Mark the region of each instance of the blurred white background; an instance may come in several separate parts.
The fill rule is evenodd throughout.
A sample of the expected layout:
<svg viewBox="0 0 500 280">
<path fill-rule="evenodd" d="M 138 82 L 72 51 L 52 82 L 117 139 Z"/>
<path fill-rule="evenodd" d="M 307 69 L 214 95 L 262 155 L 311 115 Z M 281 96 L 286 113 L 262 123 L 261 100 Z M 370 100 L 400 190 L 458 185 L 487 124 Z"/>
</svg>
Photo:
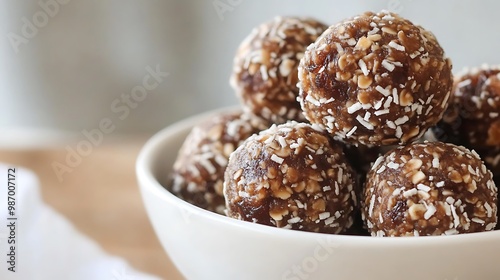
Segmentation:
<svg viewBox="0 0 500 280">
<path fill-rule="evenodd" d="M 79 133 L 99 127 L 100 120 L 109 118 L 117 133 L 153 133 L 173 122 L 202 111 L 238 103 L 228 84 L 234 52 L 241 41 L 253 27 L 278 15 L 302 15 L 315 17 L 329 24 L 365 11 L 386 9 L 395 11 L 432 31 L 454 63 L 455 72 L 466 66 L 475 66 L 486 62 L 492 64 L 500 63 L 500 37 L 496 35 L 500 24 L 500 1 L 438 0 L 328 1 L 226 0 L 189 1 L 175 0 L 55 0 L 23 1 L 1 0 L 0 19 L 0 33 L 2 37 L 0 48 L 0 129 L 3 142 L 18 141 L 24 136 L 36 141 L 32 136 L 61 132 Z M 149 74 L 147 67 L 170 73 L 158 85 L 142 94 L 137 102 L 124 99 L 138 89 Z"/>
</svg>

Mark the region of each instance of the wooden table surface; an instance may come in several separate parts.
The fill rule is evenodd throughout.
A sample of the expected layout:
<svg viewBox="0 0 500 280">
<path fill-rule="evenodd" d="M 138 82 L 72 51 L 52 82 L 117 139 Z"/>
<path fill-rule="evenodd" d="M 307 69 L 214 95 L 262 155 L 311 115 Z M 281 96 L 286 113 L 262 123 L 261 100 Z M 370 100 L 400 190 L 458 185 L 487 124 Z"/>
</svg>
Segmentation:
<svg viewBox="0 0 500 280">
<path fill-rule="evenodd" d="M 126 259 L 135 269 L 170 280 L 183 279 L 162 248 L 147 217 L 139 191 L 135 174 L 135 161 L 139 151 L 146 140 L 146 136 L 138 139 L 132 138 L 123 141 L 104 141 L 100 146 L 94 147 L 91 153 L 82 159 L 81 163 L 74 168 L 71 173 L 64 174 L 61 182 L 51 166 L 55 162 L 64 163 L 68 153 L 64 147 L 31 149 L 27 150 L 19 149 L 14 150 L 6 149 L 0 149 L 0 161 L 30 169 L 35 172 L 40 179 L 42 194 L 44 201 L 66 217 L 82 232 L 99 243 L 106 252 Z"/>
</svg>

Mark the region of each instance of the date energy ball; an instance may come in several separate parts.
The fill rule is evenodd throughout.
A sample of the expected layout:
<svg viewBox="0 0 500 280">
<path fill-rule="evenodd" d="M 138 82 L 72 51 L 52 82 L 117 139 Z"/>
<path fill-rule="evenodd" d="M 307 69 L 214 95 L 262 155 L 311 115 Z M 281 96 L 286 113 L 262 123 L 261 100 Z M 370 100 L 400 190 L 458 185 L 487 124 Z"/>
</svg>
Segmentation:
<svg viewBox="0 0 500 280">
<path fill-rule="evenodd" d="M 447 235 L 487 231 L 495 229 L 497 221 L 497 188 L 492 178 L 491 173 L 482 162 L 478 154 L 463 147 L 441 142 L 417 143 L 399 147 L 387 153 L 376 161 L 368 175 L 363 199 L 362 214 L 368 229 L 373 236 L 414 236 Z"/>
<path fill-rule="evenodd" d="M 224 215 L 225 203 L 222 190 L 224 172 L 230 154 L 246 139 L 253 134 L 268 128 L 267 122 L 260 118 L 248 113 L 244 113 L 240 110 L 220 113 L 195 126 L 185 140 L 179 152 L 173 167 L 169 189 L 174 194 L 186 201 L 200 207 Z"/>
<path fill-rule="evenodd" d="M 452 65 L 433 34 L 394 13 L 386 12 L 374 13 L 369 12 L 343 21 L 327 29 L 315 42 L 308 47 L 299 66 L 299 101 L 306 117 L 311 123 L 318 124 L 332 134 L 334 138 L 348 143 L 370 145 L 382 145 L 405 144 L 421 137 L 426 130 L 438 122 L 447 106 L 452 86 Z"/>
<path fill-rule="evenodd" d="M 355 173 L 346 160 L 340 144 L 335 142 L 323 131 L 315 128 L 308 124 L 291 121 L 284 124 L 271 126 L 271 128 L 249 138 L 231 155 L 225 174 L 224 190 L 228 217 L 276 227 L 313 232 L 332 233 L 340 233 L 352 226 L 356 203 L 355 190 Z"/>
<path fill-rule="evenodd" d="M 297 101 L 298 91 L 297 85 L 298 79 L 297 70 L 299 62 L 307 46 L 315 41 L 318 36 L 328 27 L 324 24 L 312 18 L 284 17 L 277 17 L 273 20 L 262 24 L 255 28 L 247 38 L 240 44 L 234 59 L 234 65 L 230 83 L 246 109 L 274 123 L 283 123 L 289 120 L 305 121 L 304 117 Z"/>
<path fill-rule="evenodd" d="M 435 139 L 451 142 L 471 148 L 476 149 L 482 158 L 484 155 L 478 150 L 484 150 L 488 151 L 491 147 L 500 147 L 500 67 L 484 65 L 480 68 L 464 69 L 455 79 L 450 105 L 443 118 L 436 127 L 430 129 Z"/>
</svg>

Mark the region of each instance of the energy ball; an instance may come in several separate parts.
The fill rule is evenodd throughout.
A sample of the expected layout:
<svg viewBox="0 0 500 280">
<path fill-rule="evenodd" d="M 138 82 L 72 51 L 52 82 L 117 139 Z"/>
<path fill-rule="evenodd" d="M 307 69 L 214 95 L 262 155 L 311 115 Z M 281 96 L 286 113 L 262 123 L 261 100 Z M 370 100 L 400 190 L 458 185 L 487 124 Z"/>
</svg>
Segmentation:
<svg viewBox="0 0 500 280">
<path fill-rule="evenodd" d="M 253 134 L 268 128 L 267 122 L 260 118 L 250 114 L 244 113 L 240 110 L 237 110 L 218 114 L 195 126 L 185 140 L 179 152 L 173 167 L 169 189 L 174 194 L 188 202 L 200 207 L 224 215 L 225 203 L 222 190 L 224 173 L 230 154 L 246 139 Z"/>
<path fill-rule="evenodd" d="M 312 44 L 308 47 L 299 66 L 299 101 L 306 117 L 311 123 L 320 125 L 337 139 L 348 143 L 370 145 L 382 145 L 405 144 L 421 137 L 426 130 L 438 122 L 447 107 L 452 85 L 452 64 L 435 38 L 431 33 L 394 13 L 386 12 L 374 13 L 369 12 L 343 21 L 329 28 Z"/>
<path fill-rule="evenodd" d="M 457 75 L 454 84 L 453 93 L 451 99 L 451 104 L 444 116 L 437 126 L 431 129 L 433 134 L 436 139 L 455 143 L 476 149 L 481 149 L 500 146 L 500 66 L 493 66 L 484 65 L 480 68 L 466 69 Z"/>
<path fill-rule="evenodd" d="M 356 205 L 355 188 L 355 173 L 346 160 L 340 144 L 336 143 L 323 131 L 315 128 L 308 124 L 290 121 L 284 124 L 271 126 L 271 128 L 249 138 L 231 155 L 225 174 L 224 190 L 228 217 L 276 227 L 313 232 L 332 233 L 341 233 L 353 224 L 353 213 Z"/>
<path fill-rule="evenodd" d="M 497 221 L 497 188 L 492 178 L 491 173 L 482 162 L 478 154 L 463 147 L 441 142 L 426 142 L 399 147 L 387 153 L 376 161 L 367 177 L 362 209 L 363 218 L 369 230 L 373 236 L 412 236 L 451 235 L 455 234 L 488 231 L 495 228 Z"/>
<path fill-rule="evenodd" d="M 274 123 L 283 123 L 289 120 L 305 121 L 299 104 L 296 100 L 298 94 L 297 81 L 298 83 L 297 68 L 307 46 L 313 42 L 328 26 L 314 19 L 293 17 L 277 17 L 273 20 L 262 24 L 254 29 L 251 33 L 240 45 L 235 56 L 233 71 L 230 82 L 246 109 Z"/>
</svg>

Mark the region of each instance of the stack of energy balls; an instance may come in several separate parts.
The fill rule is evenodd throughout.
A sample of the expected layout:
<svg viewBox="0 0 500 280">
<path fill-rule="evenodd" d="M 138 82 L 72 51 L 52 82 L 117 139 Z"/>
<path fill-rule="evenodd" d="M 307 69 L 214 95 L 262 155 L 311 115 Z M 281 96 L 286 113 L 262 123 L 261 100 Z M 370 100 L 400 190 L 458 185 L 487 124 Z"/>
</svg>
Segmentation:
<svg viewBox="0 0 500 280">
<path fill-rule="evenodd" d="M 432 33 L 393 13 L 383 11 L 379 13 L 368 12 L 342 21 L 329 27 L 313 18 L 278 17 L 255 28 L 241 44 L 236 54 L 231 83 L 242 104 L 236 111 L 221 113 L 195 127 L 182 146 L 170 178 L 169 190 L 183 199 L 198 206 L 233 218 L 276 227 L 315 232 L 370 234 L 374 236 L 408 236 L 447 235 L 494 230 L 497 223 L 498 192 L 490 169 L 500 173 L 500 70 L 492 67 L 468 72 L 453 80 L 451 62 Z M 479 156 L 486 158 L 486 166 Z"/>
</svg>

